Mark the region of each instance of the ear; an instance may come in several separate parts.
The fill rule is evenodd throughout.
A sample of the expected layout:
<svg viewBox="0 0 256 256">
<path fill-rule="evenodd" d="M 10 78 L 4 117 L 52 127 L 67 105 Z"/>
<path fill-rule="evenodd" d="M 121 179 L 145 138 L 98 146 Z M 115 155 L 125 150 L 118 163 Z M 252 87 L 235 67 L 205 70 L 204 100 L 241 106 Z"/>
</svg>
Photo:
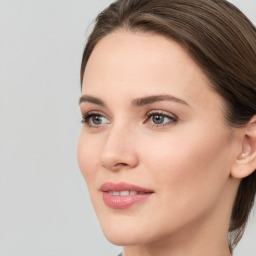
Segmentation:
<svg viewBox="0 0 256 256">
<path fill-rule="evenodd" d="M 235 178 L 241 179 L 246 177 L 248 176 L 256 170 L 256 115 L 255 115 L 246 126 L 243 135 L 241 151 L 236 158 L 233 166 L 231 171 L 231 175 Z"/>
</svg>

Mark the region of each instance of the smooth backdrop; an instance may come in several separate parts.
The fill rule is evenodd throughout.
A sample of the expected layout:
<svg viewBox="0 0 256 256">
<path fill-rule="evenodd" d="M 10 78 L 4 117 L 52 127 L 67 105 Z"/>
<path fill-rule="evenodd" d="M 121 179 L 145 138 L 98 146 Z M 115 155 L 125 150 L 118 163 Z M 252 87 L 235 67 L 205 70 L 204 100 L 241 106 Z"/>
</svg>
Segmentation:
<svg viewBox="0 0 256 256">
<path fill-rule="evenodd" d="M 91 29 L 90 25 L 97 14 L 112 1 L 110 0 L 0 0 L 0 256 L 116 256 L 122 249 L 110 244 L 103 236 L 91 205 L 85 183 L 79 170 L 76 157 L 77 144 L 81 127 L 78 100 L 80 94 L 79 73 L 81 57 L 85 41 Z M 236 251 L 235 256 L 256 256 L 256 216 L 251 221 L 244 237 Z M 256 0 L 234 0 L 233 2 L 247 14 L 256 25 Z"/>
</svg>

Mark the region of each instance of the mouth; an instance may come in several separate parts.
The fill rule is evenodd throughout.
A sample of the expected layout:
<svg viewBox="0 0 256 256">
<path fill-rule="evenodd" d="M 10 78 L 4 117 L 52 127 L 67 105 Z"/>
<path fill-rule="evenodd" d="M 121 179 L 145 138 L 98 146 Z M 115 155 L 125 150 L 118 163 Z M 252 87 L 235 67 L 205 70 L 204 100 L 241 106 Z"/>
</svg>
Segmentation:
<svg viewBox="0 0 256 256">
<path fill-rule="evenodd" d="M 128 195 L 132 196 L 140 194 L 145 194 L 150 193 L 152 192 L 144 192 L 138 191 L 132 190 L 134 191 L 104 191 L 114 196 L 130 196 Z"/>
<path fill-rule="evenodd" d="M 107 206 L 113 209 L 125 209 L 135 204 L 143 201 L 149 198 L 154 192 L 153 190 L 148 189 L 126 183 L 114 183 L 108 182 L 101 185 L 100 189 L 102 192 L 103 196 L 103 200 L 106 205 Z"/>
</svg>

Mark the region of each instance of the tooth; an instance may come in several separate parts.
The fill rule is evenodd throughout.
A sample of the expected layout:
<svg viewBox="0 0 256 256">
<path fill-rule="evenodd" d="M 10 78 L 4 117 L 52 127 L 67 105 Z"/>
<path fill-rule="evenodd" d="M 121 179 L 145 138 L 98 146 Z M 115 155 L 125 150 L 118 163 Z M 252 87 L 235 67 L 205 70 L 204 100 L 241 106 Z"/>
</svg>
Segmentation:
<svg viewBox="0 0 256 256">
<path fill-rule="evenodd" d="M 138 193 L 135 191 L 130 191 L 130 195 L 136 195 Z"/>
<path fill-rule="evenodd" d="M 120 194 L 121 193 L 117 191 L 113 191 L 113 195 L 115 196 L 119 196 Z"/>
<path fill-rule="evenodd" d="M 129 195 L 129 191 L 121 191 L 120 194 L 121 196 L 125 196 Z"/>
<path fill-rule="evenodd" d="M 108 191 L 109 194 L 113 195 L 113 191 Z"/>
</svg>

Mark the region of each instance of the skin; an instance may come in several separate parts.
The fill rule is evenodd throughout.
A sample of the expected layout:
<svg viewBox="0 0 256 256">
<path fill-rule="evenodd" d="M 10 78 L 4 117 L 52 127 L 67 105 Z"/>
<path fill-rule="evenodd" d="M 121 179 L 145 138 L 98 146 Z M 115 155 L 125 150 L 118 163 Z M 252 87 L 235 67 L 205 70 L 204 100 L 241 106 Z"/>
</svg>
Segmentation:
<svg viewBox="0 0 256 256">
<path fill-rule="evenodd" d="M 82 95 L 91 96 L 104 102 L 104 106 L 84 100 L 80 104 L 82 115 L 93 114 L 82 127 L 78 151 L 78 159 L 81 171 L 87 183 L 91 199 L 105 236 L 113 243 L 124 246 L 125 256 L 153 255 L 162 256 L 172 255 L 177 256 L 225 256 L 230 255 L 228 248 L 227 235 L 232 206 L 240 180 L 232 177 L 231 171 L 241 150 L 241 136 L 227 125 L 224 116 L 224 100 L 210 88 L 210 83 L 204 73 L 178 44 L 159 35 L 137 32 L 117 31 L 103 38 L 96 46 L 86 66 L 82 88 Z M 125 182 L 153 190 L 154 194 L 147 199 L 126 209 L 111 209 L 103 203 L 100 187 L 105 182 Z M 180 100 L 163 100 L 139 106 L 131 103 L 136 99 L 154 95 L 172 95 Z M 160 125 L 155 123 L 156 111 L 165 125 Z M 150 117 L 146 116 L 153 111 L 155 115 Z M 100 119 L 99 123 L 95 122 L 95 117 Z M 163 112 L 168 117 L 161 117 Z"/>
</svg>

